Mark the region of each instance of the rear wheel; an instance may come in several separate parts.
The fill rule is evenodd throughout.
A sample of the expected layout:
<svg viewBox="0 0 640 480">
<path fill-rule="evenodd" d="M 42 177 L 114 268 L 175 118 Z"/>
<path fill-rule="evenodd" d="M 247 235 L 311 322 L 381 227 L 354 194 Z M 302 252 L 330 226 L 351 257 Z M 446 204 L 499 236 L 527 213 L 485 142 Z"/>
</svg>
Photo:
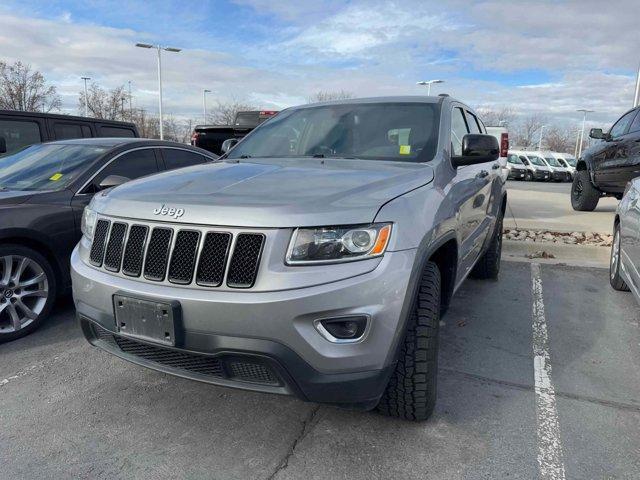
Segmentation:
<svg viewBox="0 0 640 480">
<path fill-rule="evenodd" d="M 0 250 L 0 343 L 13 340 L 26 335 L 38 328 L 50 311 L 55 298 L 56 288 L 56 283 L 53 270 L 46 258 L 36 251 L 29 248 L 17 245 L 1 245 Z"/>
<path fill-rule="evenodd" d="M 620 258 L 620 228 L 619 223 L 616 223 L 614 229 L 614 236 L 612 244 L 610 262 L 610 284 L 615 290 L 624 291 L 629 291 L 629 287 L 622 278 L 620 272 L 621 267 L 620 266 L 621 261 Z"/>
<path fill-rule="evenodd" d="M 402 343 L 396 367 L 376 408 L 382 414 L 409 420 L 419 421 L 428 419 L 433 411 L 436 402 L 438 339 L 441 299 L 441 282 L 440 271 L 435 263 L 427 262 L 421 278 L 418 292 L 409 319 L 406 333 Z"/>
<path fill-rule="evenodd" d="M 571 203 L 574 210 L 579 211 L 593 211 L 597 206 L 601 194 L 592 184 L 588 170 L 580 170 L 576 172 L 572 185 L 571 194 Z"/>
</svg>

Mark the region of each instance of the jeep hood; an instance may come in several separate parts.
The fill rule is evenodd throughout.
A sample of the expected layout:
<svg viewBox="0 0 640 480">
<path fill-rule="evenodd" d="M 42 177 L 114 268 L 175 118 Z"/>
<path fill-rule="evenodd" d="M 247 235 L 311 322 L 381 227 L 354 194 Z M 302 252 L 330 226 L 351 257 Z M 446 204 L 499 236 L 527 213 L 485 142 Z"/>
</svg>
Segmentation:
<svg viewBox="0 0 640 480">
<path fill-rule="evenodd" d="M 425 164 L 405 162 L 303 158 L 293 158 L 218 162 L 166 172 L 129 182 L 94 198 L 93 208 L 106 215 L 150 220 L 197 224 L 254 227 L 286 227 L 365 223 L 373 221 L 380 207 L 388 201 L 433 180 L 433 169 Z"/>
<path fill-rule="evenodd" d="M 34 195 L 34 192 L 30 191 L 20 191 L 0 190 L 0 206 L 15 205 L 22 204 Z"/>
</svg>

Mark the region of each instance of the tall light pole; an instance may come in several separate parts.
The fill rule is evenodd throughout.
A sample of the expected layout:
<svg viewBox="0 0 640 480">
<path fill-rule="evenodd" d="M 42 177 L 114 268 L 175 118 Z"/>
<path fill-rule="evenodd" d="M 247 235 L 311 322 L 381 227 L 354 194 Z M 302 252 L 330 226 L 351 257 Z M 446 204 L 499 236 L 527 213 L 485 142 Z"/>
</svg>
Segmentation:
<svg viewBox="0 0 640 480">
<path fill-rule="evenodd" d="M 141 43 L 137 43 L 136 46 L 137 47 L 149 49 L 154 48 L 157 50 L 157 71 L 158 75 L 159 95 L 159 121 L 160 139 L 163 140 L 164 139 L 163 132 L 163 116 L 162 107 L 163 103 L 162 88 L 162 77 L 161 54 L 162 50 L 176 53 L 181 51 L 181 49 L 172 47 L 164 47 L 160 45 L 156 45 Z"/>
<path fill-rule="evenodd" d="M 421 81 L 417 82 L 417 85 L 427 86 L 427 93 L 428 97 L 430 95 L 431 87 L 432 84 L 444 83 L 444 80 L 435 79 L 437 80 Z"/>
<path fill-rule="evenodd" d="M 84 82 L 84 96 L 85 94 L 84 101 L 84 116 L 88 118 L 88 98 L 87 81 L 91 79 L 90 77 L 81 77 L 81 78 Z"/>
<path fill-rule="evenodd" d="M 204 124 L 208 123 L 207 122 L 207 118 L 206 99 L 206 95 L 207 93 L 211 93 L 211 90 L 207 89 L 203 89 L 203 112 Z"/>
<path fill-rule="evenodd" d="M 634 101 L 633 107 L 640 105 L 640 66 L 639 64 L 637 75 L 635 92 Z"/>
<path fill-rule="evenodd" d="M 581 156 L 583 144 L 584 142 L 584 133 L 586 121 L 587 114 L 589 113 L 593 113 L 594 111 L 593 110 L 583 109 L 579 109 L 576 111 L 584 113 L 583 114 L 583 119 L 582 126 L 579 138 L 579 145 L 577 159 Z"/>
<path fill-rule="evenodd" d="M 542 124 L 540 132 L 540 136 L 538 146 L 538 151 L 541 151 L 542 149 L 543 132 L 545 127 L 547 126 L 543 125 Z"/>
</svg>

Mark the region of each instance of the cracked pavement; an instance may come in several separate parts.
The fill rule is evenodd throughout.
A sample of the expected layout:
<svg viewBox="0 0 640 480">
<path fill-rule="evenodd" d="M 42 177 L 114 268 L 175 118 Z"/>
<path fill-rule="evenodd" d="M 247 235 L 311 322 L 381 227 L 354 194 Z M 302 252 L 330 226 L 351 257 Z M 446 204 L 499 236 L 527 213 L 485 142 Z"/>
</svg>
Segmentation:
<svg viewBox="0 0 640 480">
<path fill-rule="evenodd" d="M 532 353 L 531 272 L 529 263 L 504 262 L 499 282 L 466 281 L 442 322 L 438 401 L 433 419 L 423 423 L 410 423 L 367 413 L 301 402 L 293 398 L 234 390 L 181 379 L 132 365 L 88 346 L 76 326 L 70 300 L 60 302 L 48 323 L 35 334 L 0 347 L 0 478 L 102 478 L 277 479 L 385 479 L 538 478 L 535 396 Z M 631 295 L 611 290 L 605 269 L 542 265 L 541 272 L 561 443 L 567 478 L 634 478 L 640 470 L 640 309 Z"/>
</svg>

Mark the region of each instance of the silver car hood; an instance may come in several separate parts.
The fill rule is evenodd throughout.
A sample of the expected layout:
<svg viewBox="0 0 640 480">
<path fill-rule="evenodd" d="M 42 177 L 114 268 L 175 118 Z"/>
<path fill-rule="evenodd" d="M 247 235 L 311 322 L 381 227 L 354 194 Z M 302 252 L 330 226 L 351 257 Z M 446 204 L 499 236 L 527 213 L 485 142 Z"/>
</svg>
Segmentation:
<svg viewBox="0 0 640 480">
<path fill-rule="evenodd" d="M 373 221 L 378 210 L 387 201 L 432 181 L 434 173 L 429 165 L 419 163 L 336 159 L 264 159 L 218 162 L 166 172 L 129 182 L 93 199 L 93 208 L 100 213 L 113 216 L 180 223 L 251 227 L 286 227 L 365 223 Z"/>
</svg>

